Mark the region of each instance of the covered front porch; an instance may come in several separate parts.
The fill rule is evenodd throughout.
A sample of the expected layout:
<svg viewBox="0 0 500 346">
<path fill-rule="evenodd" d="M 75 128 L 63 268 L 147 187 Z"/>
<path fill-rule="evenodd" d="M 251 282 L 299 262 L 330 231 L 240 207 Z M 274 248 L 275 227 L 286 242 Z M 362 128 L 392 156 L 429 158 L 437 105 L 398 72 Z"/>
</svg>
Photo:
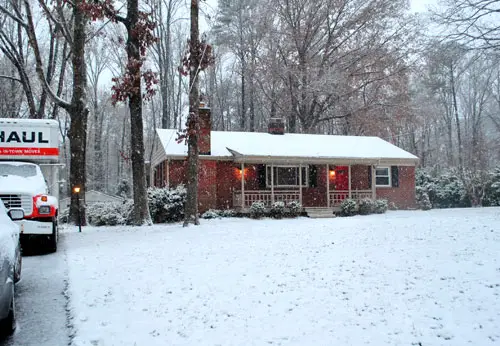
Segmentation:
<svg viewBox="0 0 500 346">
<path fill-rule="evenodd" d="M 365 198 L 376 199 L 376 181 L 377 173 L 376 166 L 372 164 L 362 164 L 358 163 L 348 164 L 344 162 L 335 163 L 317 164 L 300 163 L 295 165 L 274 163 L 254 164 L 242 162 L 238 170 L 240 182 L 239 188 L 233 190 L 233 207 L 242 210 L 247 210 L 254 202 L 261 201 L 269 208 L 275 202 L 279 201 L 284 202 L 285 206 L 291 202 L 299 201 L 304 208 L 326 208 L 335 209 L 339 207 L 343 200 L 348 199 L 361 200 Z"/>
</svg>

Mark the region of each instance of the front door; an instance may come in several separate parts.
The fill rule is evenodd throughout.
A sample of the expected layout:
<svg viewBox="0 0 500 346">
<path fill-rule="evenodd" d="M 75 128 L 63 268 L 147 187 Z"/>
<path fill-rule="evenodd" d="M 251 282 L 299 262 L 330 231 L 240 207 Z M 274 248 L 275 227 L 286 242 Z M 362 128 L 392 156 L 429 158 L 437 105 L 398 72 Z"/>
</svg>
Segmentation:
<svg viewBox="0 0 500 346">
<path fill-rule="evenodd" d="M 334 185 L 334 190 L 341 191 L 346 191 L 350 188 L 349 187 L 348 166 L 336 166 L 335 168 Z"/>
</svg>

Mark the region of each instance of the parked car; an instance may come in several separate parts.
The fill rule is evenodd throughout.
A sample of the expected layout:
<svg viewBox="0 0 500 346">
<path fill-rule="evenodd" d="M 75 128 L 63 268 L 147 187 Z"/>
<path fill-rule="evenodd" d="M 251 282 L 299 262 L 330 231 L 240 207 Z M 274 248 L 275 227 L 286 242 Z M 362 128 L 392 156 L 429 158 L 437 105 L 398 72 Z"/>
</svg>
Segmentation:
<svg viewBox="0 0 500 346">
<path fill-rule="evenodd" d="M 12 209 L 7 211 L 2 201 L 0 203 L 0 334 L 4 336 L 12 333 L 16 327 L 15 312 L 15 283 L 19 281 L 21 277 L 21 271 L 22 261 L 20 243 L 20 227 L 12 220 L 20 220 L 24 218 L 24 209 Z"/>
</svg>

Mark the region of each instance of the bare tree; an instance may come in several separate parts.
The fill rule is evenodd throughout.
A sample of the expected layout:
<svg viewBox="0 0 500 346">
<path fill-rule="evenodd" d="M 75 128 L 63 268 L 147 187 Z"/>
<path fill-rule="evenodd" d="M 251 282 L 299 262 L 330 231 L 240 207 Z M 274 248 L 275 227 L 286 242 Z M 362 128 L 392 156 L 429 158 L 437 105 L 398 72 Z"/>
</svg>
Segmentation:
<svg viewBox="0 0 500 346">
<path fill-rule="evenodd" d="M 444 35 L 445 39 L 456 41 L 475 49 L 496 50 L 500 49 L 500 25 L 498 19 L 498 14 L 500 11 L 500 2 L 496 0 L 446 0 L 442 2 L 442 11 L 437 10 L 432 12 L 432 17 L 435 22 L 443 26 L 445 31 Z"/>
</svg>

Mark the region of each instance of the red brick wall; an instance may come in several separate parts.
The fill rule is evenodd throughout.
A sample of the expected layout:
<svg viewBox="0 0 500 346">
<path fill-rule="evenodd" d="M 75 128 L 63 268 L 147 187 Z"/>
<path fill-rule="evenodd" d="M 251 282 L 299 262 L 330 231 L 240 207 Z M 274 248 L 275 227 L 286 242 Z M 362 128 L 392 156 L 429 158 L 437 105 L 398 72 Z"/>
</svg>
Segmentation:
<svg viewBox="0 0 500 346">
<path fill-rule="evenodd" d="M 415 194 L 415 167 L 399 166 L 399 187 L 394 188 L 390 187 L 385 188 L 381 187 L 376 188 L 376 194 L 378 199 L 386 199 L 390 202 L 394 202 L 399 209 L 412 209 L 416 207 Z"/>
<path fill-rule="evenodd" d="M 233 191 L 241 191 L 241 180 L 240 165 L 232 162 L 200 160 L 199 191 L 199 209 L 201 213 L 211 208 L 224 209 L 238 207 L 232 205 L 233 197 Z M 385 199 L 396 204 L 398 208 L 403 209 L 415 208 L 415 167 L 399 167 L 399 188 L 376 188 L 377 198 Z M 317 187 L 303 188 L 303 206 L 308 207 L 325 207 L 327 203 L 326 188 L 326 165 L 317 165 Z M 365 190 L 370 189 L 368 166 L 360 165 L 352 165 L 351 170 L 352 189 Z M 175 186 L 179 184 L 186 184 L 186 160 L 171 160 L 170 165 L 170 186 Z M 258 173 L 258 165 L 245 165 L 245 190 L 259 190 Z M 330 176 L 331 189 L 333 189 L 333 181 Z"/>
<path fill-rule="evenodd" d="M 363 165 L 353 165 L 351 168 L 351 190 L 367 190 L 371 188 L 369 173 L 369 166 Z"/>
</svg>

